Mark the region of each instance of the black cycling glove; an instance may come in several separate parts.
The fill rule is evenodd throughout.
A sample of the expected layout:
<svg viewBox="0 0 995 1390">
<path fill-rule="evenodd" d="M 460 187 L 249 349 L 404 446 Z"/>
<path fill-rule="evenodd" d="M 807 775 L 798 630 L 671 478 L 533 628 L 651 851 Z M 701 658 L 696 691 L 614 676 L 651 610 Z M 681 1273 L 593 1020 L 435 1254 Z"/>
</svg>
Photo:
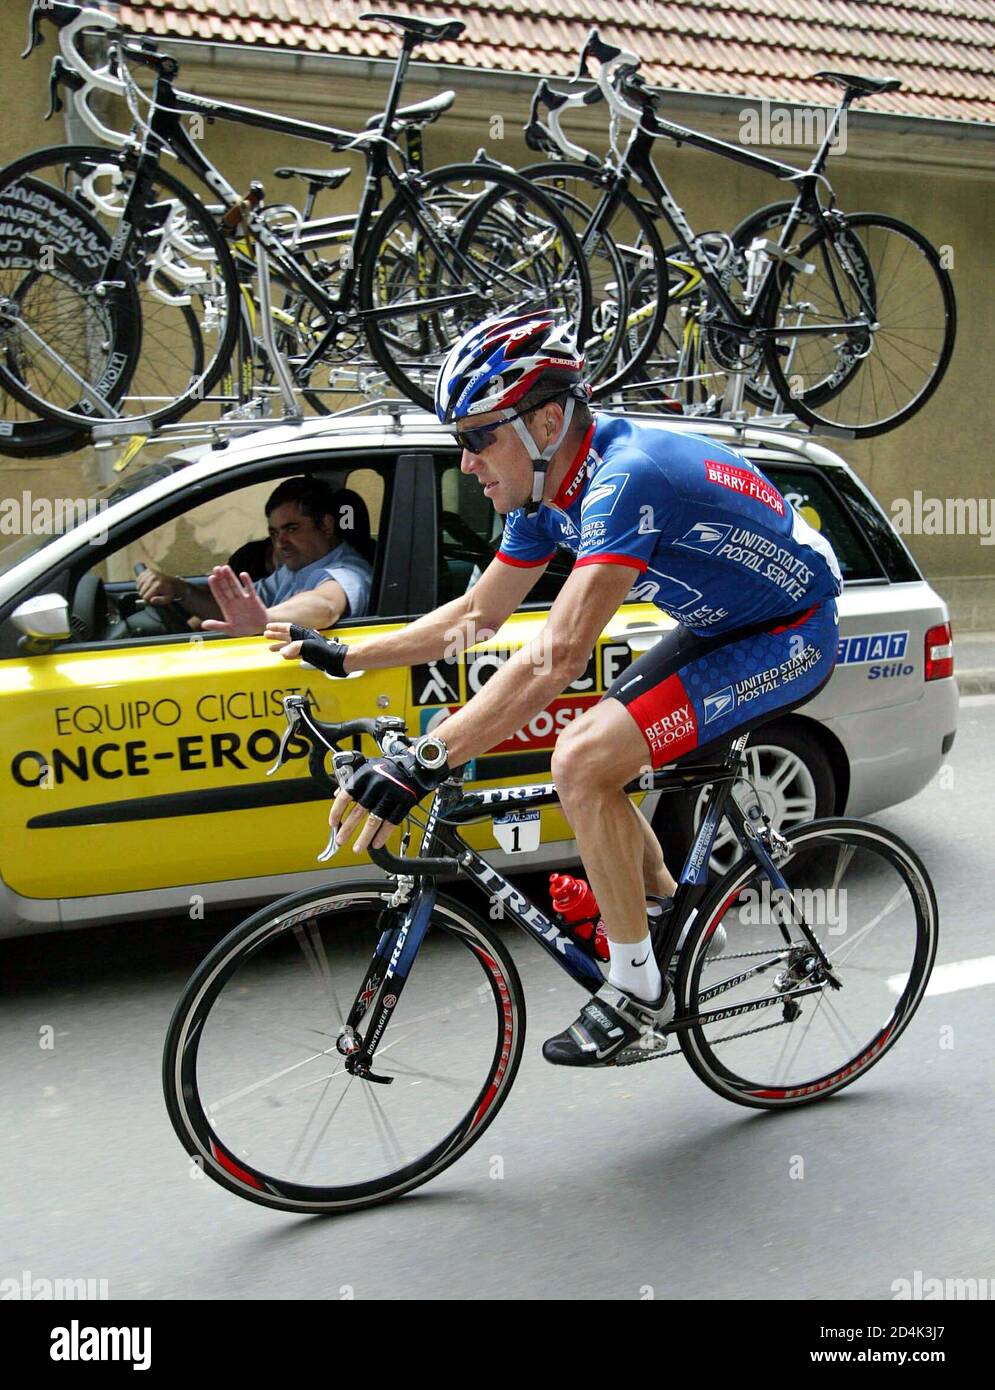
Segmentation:
<svg viewBox="0 0 995 1390">
<path fill-rule="evenodd" d="M 334 677 L 345 677 L 344 660 L 348 652 L 348 645 L 335 641 L 326 641 L 316 630 L 296 624 L 290 624 L 290 641 L 302 641 L 300 659 Z"/>
<path fill-rule="evenodd" d="M 411 751 L 370 760 L 359 754 L 338 754 L 334 760 L 336 774 L 340 783 L 356 803 L 377 817 L 392 824 L 400 824 L 415 806 L 451 775 L 451 770 L 446 763 L 441 768 L 430 770 L 423 767 Z"/>
</svg>

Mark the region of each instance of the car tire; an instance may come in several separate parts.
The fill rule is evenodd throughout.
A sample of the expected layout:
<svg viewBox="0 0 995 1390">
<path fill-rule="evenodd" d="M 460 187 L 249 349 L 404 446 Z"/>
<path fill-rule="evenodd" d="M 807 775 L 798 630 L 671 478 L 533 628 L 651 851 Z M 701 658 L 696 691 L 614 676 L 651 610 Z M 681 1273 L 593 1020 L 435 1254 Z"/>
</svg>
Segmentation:
<svg viewBox="0 0 995 1390">
<path fill-rule="evenodd" d="M 746 755 L 753 772 L 759 769 L 758 786 L 765 809 L 771 812 L 776 830 L 836 813 L 836 776 L 821 741 L 798 722 L 772 721 L 751 733 Z M 700 819 L 699 809 L 705 790 L 699 787 L 692 792 L 661 795 L 653 820 L 653 827 L 670 871 L 677 877 L 686 858 Z M 710 863 L 710 879 L 724 873 L 737 861 L 742 852 L 727 824 L 719 833 Z"/>
</svg>

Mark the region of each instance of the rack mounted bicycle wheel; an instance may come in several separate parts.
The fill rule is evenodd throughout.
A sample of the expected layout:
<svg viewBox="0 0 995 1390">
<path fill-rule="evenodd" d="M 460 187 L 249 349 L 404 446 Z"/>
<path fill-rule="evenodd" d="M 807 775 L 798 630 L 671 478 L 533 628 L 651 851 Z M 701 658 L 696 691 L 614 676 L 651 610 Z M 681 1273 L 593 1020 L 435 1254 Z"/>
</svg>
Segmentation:
<svg viewBox="0 0 995 1390">
<path fill-rule="evenodd" d="M 195 194 L 163 168 L 156 171 L 128 239 L 129 259 L 124 266 L 113 248 L 120 243 L 121 218 L 133 178 L 127 153 L 98 146 L 56 146 L 34 152 L 0 171 L 0 205 L 21 203 L 42 185 L 49 212 L 37 223 L 31 259 L 32 292 L 24 310 L 0 320 L 7 346 L 7 359 L 0 359 L 0 385 L 23 407 L 63 427 L 84 431 L 101 419 L 159 424 L 181 417 L 205 401 L 227 367 L 238 331 L 239 293 L 233 262 L 222 234 Z M 78 311 L 52 317 L 47 307 L 67 295 L 66 276 L 43 255 L 47 238 L 73 243 L 73 227 L 88 237 L 85 255 L 70 282 Z M 115 306 L 119 317 L 114 335 L 106 331 L 107 304 Z M 130 299 L 116 279 L 119 271 L 132 289 Z M 131 306 L 126 316 L 122 296 Z"/>
<path fill-rule="evenodd" d="M 812 272 L 778 266 L 764 320 L 769 333 L 765 349 L 771 384 L 784 404 L 807 424 L 851 431 L 856 437 L 871 437 L 896 428 L 920 410 L 935 392 L 950 362 L 956 331 L 956 308 L 952 283 L 934 248 L 918 231 L 897 219 L 872 213 L 847 215 L 838 230 L 819 229 L 801 242 L 796 255 Z M 803 337 L 791 331 L 801 327 L 808 330 Z"/>
<path fill-rule="evenodd" d="M 420 178 L 416 196 L 403 188 L 378 219 L 364 256 L 358 290 L 359 306 L 373 357 L 399 389 L 419 406 L 432 409 L 437 372 L 453 343 L 472 326 L 492 314 L 552 309 L 573 323 L 581 340 L 589 331 L 591 308 L 590 278 L 578 238 L 566 217 L 545 192 L 502 167 L 485 162 L 438 167 Z"/>
</svg>

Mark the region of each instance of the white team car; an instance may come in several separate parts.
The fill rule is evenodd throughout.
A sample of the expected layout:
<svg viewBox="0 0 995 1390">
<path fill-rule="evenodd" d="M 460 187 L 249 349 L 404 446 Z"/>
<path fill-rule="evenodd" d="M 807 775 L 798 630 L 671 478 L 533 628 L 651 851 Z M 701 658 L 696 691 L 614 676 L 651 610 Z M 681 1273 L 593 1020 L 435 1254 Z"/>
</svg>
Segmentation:
<svg viewBox="0 0 995 1390">
<path fill-rule="evenodd" d="M 302 690 L 324 720 L 397 713 L 422 732 L 474 694 L 513 648 L 536 634 L 573 561 L 560 551 L 518 615 L 462 659 L 363 673 L 338 682 L 274 656 L 260 639 L 192 635 L 181 612 L 143 610 L 135 589 L 135 566 L 147 562 L 197 582 L 247 541 L 265 537 L 263 501 L 282 478 L 311 473 L 351 492 L 355 505 L 353 541 L 375 566 L 370 613 L 336 629 L 347 640 L 404 623 L 465 591 L 495 554 L 502 526 L 475 480 L 461 474 L 453 438 L 430 416 L 404 407 L 265 429 L 217 448 L 205 443 L 143 466 L 136 460 L 100 498 L 96 513 L 60 536 L 21 538 L 0 552 L 0 935 L 14 935 L 219 903 L 256 900 L 315 883 L 369 877 L 373 866 L 343 849 L 327 868 L 314 864 L 327 830 L 324 805 L 299 758 L 267 778 L 282 728 L 282 695 Z M 743 450 L 834 547 L 844 576 L 838 665 L 828 685 L 810 703 L 754 732 L 749 758 L 760 796 L 781 829 L 822 814 L 864 815 L 911 797 L 931 780 L 953 743 L 958 712 L 948 612 L 875 501 L 839 455 L 795 432 L 651 417 L 662 429 L 703 433 Z M 491 785 L 545 779 L 557 732 L 596 700 L 624 668 L 674 623 L 636 588 L 601 637 L 586 673 L 525 727 L 474 764 L 473 779 Z M 466 838 L 503 869 L 561 869 L 577 861 L 569 828 L 556 809 L 543 811 L 540 825 L 475 825 Z M 655 793 L 643 800 L 673 866 L 695 823 L 696 800 Z M 714 867 L 726 865 L 739 846 L 719 840 Z"/>
</svg>

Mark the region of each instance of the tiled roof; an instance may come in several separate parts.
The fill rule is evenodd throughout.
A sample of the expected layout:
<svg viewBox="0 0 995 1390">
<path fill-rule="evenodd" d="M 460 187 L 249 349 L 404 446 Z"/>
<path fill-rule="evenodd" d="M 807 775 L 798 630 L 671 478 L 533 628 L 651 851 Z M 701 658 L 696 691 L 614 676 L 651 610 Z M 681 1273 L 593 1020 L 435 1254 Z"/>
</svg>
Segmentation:
<svg viewBox="0 0 995 1390">
<path fill-rule="evenodd" d="M 597 22 L 604 37 L 640 53 L 647 82 L 663 87 L 785 101 L 824 103 L 835 100 L 837 89 L 809 76 L 821 67 L 901 79 L 904 88 L 861 104 L 875 111 L 969 121 L 995 122 L 995 3 L 991 0 L 610 0 L 530 0 L 459 0 L 459 4 L 398 4 L 397 11 L 431 18 L 460 17 L 468 27 L 459 41 L 421 46 L 416 57 L 449 65 L 559 76 L 570 75 L 589 27 Z M 297 48 L 308 52 L 367 57 L 393 57 L 398 39 L 383 26 L 359 22 L 359 15 L 373 6 L 353 0 L 147 0 L 140 4 L 121 4 L 118 13 L 128 27 L 147 34 Z"/>
</svg>

